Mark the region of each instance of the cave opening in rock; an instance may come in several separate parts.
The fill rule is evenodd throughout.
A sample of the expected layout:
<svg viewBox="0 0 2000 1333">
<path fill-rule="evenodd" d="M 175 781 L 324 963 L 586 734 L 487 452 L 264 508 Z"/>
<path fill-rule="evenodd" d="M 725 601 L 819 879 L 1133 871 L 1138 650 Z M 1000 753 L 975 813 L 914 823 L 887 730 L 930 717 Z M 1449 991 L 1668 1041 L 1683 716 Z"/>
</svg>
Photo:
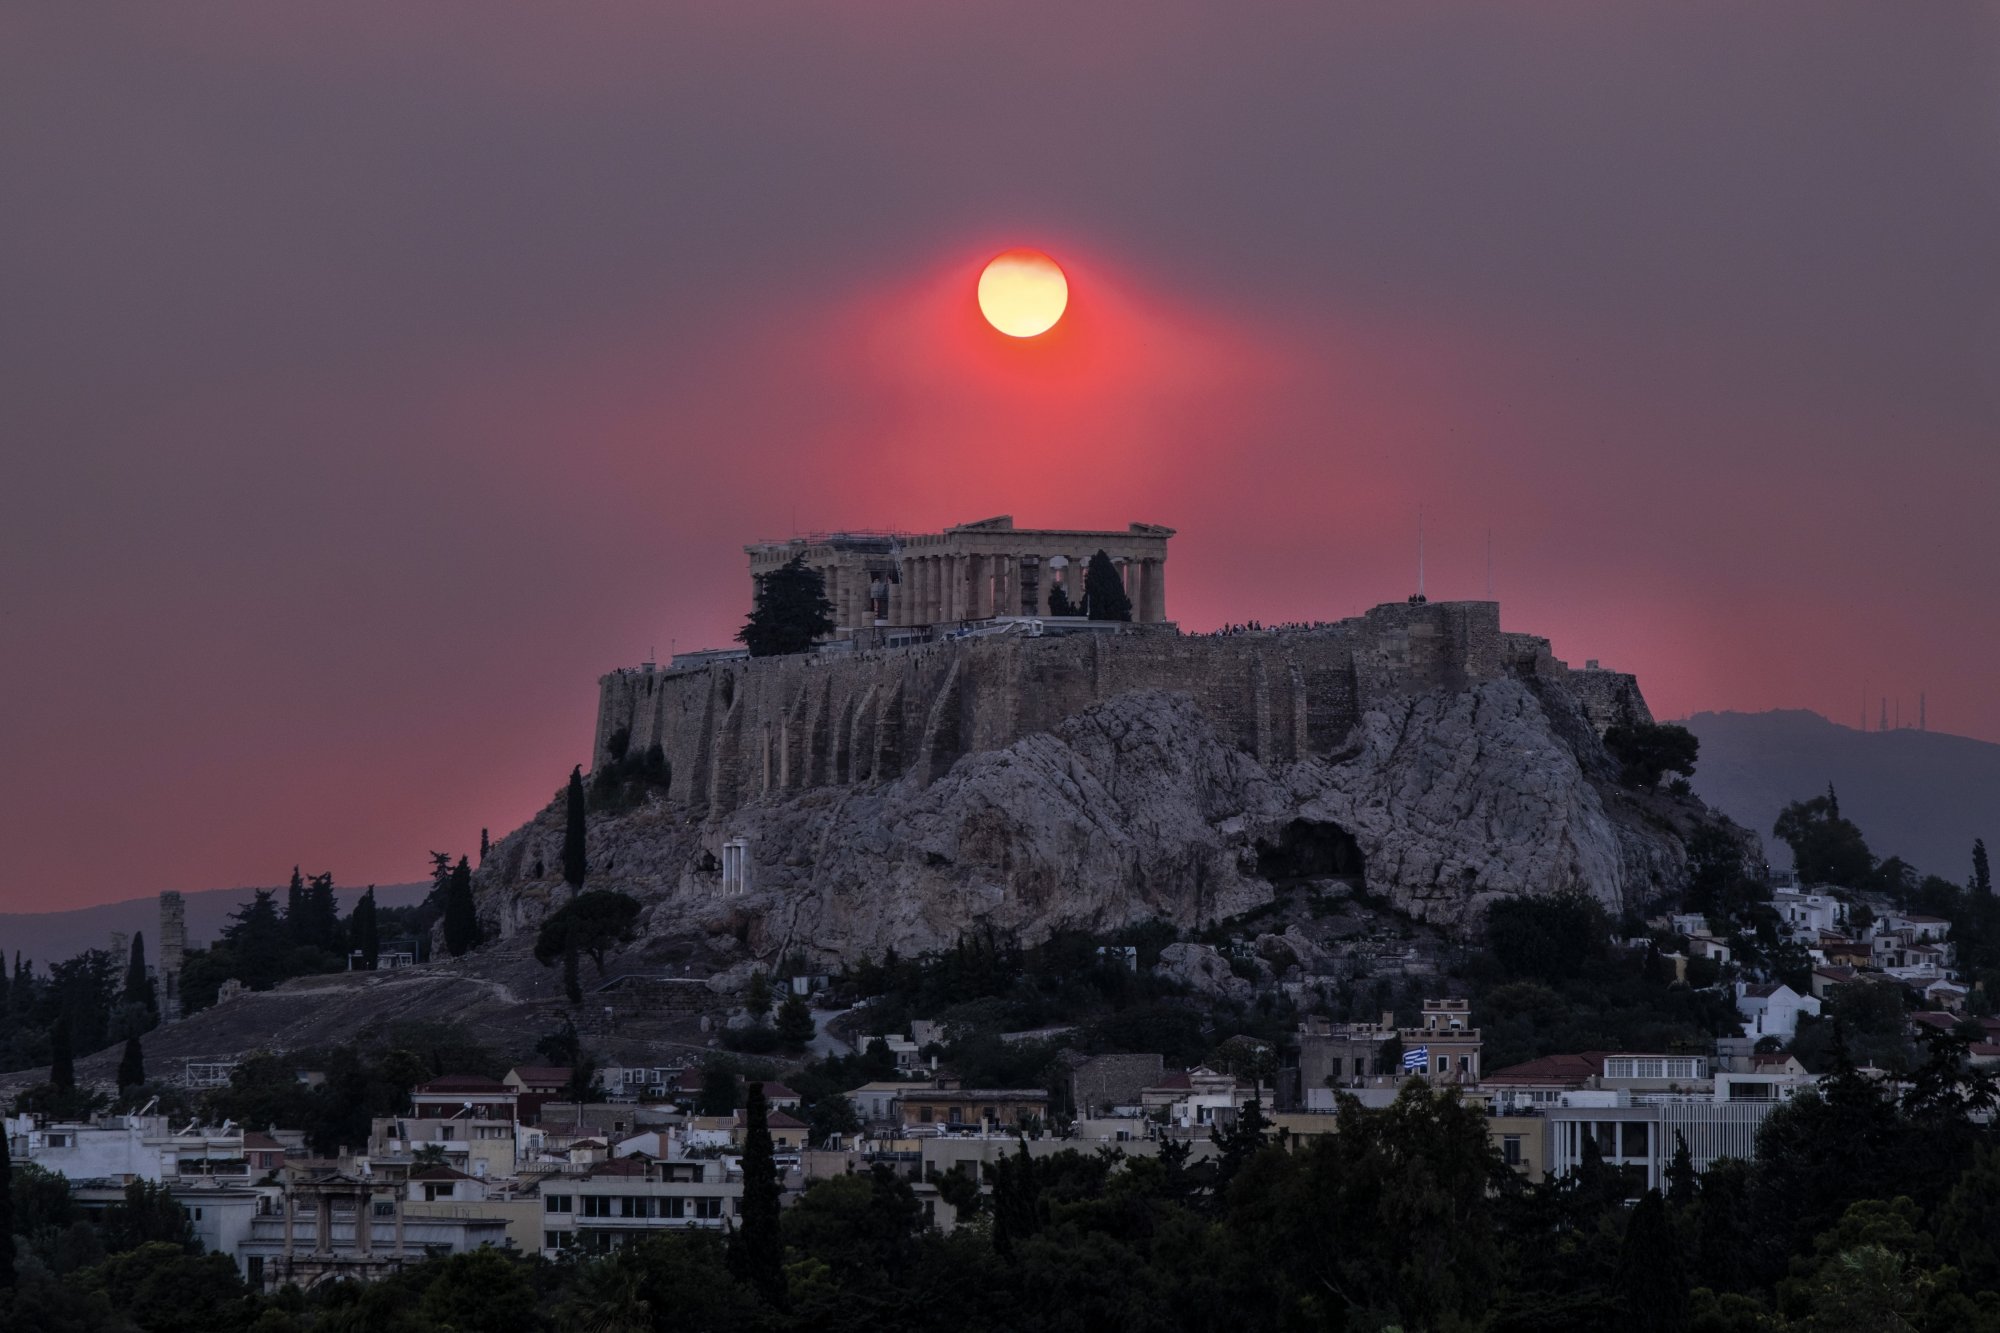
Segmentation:
<svg viewBox="0 0 2000 1333">
<path fill-rule="evenodd" d="M 1258 875 L 1275 883 L 1327 878 L 1347 878 L 1359 880 L 1365 872 L 1364 857 L 1355 837 L 1333 821 L 1293 819 L 1282 831 L 1276 843 L 1258 840 Z"/>
</svg>

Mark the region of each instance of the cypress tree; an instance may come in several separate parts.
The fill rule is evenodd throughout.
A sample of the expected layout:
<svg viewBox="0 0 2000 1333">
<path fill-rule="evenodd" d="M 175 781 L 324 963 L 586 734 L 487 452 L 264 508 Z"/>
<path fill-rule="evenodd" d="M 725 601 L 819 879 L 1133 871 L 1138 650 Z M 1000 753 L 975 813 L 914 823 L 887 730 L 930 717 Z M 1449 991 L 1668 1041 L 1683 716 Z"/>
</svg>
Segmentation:
<svg viewBox="0 0 2000 1333">
<path fill-rule="evenodd" d="M 70 1022 L 67 1014 L 57 1016 L 51 1030 L 51 1062 L 50 1083 L 58 1093 L 65 1094 L 73 1092 L 75 1088 L 75 1079 Z"/>
<path fill-rule="evenodd" d="M 15 1262 L 14 1213 L 10 1154 L 7 1134 L 0 1131 L 0 1291 L 10 1290 L 15 1285 Z M 0 972 L 4 972 L 4 960 L 0 960 Z"/>
<path fill-rule="evenodd" d="M 1993 890 L 1989 858 L 1983 839 L 1975 839 L 1972 856 L 1973 866 L 1973 874 L 1971 886 L 1976 893 L 1991 894 Z"/>
<path fill-rule="evenodd" d="M 586 857 L 586 804 L 580 766 L 573 767 L 566 795 L 566 821 L 562 860 L 563 877 L 572 889 L 572 902 L 580 894 L 588 869 Z M 566 945 L 564 956 L 564 984 L 566 997 L 573 1003 L 580 1002 L 582 995 L 578 973 L 578 950 L 573 935 Z"/>
<path fill-rule="evenodd" d="M 468 859 L 462 856 L 448 881 L 444 907 L 444 941 L 447 949 L 454 957 L 463 955 L 477 944 L 479 935 L 475 906 L 470 885 L 470 869 Z"/>
<path fill-rule="evenodd" d="M 299 867 L 295 865 L 290 878 L 287 894 L 284 919 L 285 928 L 293 943 L 309 943 L 307 936 L 307 897 L 305 883 Z"/>
<path fill-rule="evenodd" d="M 370 885 L 356 904 L 350 919 L 350 947 L 362 953 L 364 970 L 375 970 L 379 959 L 379 931 L 374 886 Z"/>
<path fill-rule="evenodd" d="M 743 1277 L 772 1304 L 782 1307 L 785 1302 L 782 1237 L 780 1231 L 780 1192 L 772 1140 L 769 1132 L 767 1103 L 762 1083 L 754 1080 L 748 1083 L 742 1168 L 743 1178 L 741 1205 L 740 1262 Z"/>
<path fill-rule="evenodd" d="M 565 833 L 562 854 L 562 875 L 574 895 L 582 890 L 588 870 L 586 855 L 586 810 L 584 786 L 579 765 L 573 768 L 567 788 Z"/>
<path fill-rule="evenodd" d="M 1132 606 L 1117 570 L 1107 553 L 1100 548 L 1091 558 L 1085 574 L 1085 614 L 1092 620 L 1129 622 L 1132 618 Z"/>
<path fill-rule="evenodd" d="M 35 1001 L 32 960 L 24 960 L 18 949 L 15 956 L 14 978 L 9 997 L 11 1008 L 17 1016 L 26 1014 L 33 1008 Z"/>
<path fill-rule="evenodd" d="M 321 873 L 310 878 L 304 898 L 305 917 L 300 942 L 331 951 L 338 950 L 340 924 L 337 907 L 337 899 L 332 873 Z"/>
<path fill-rule="evenodd" d="M 482 866 L 490 850 L 489 829 L 482 827 L 481 831 L 479 852 Z"/>
<path fill-rule="evenodd" d="M 135 932 L 131 944 L 122 1000 L 126 1004 L 143 1005 L 150 1014 L 157 1011 L 157 1003 L 152 982 L 147 974 L 143 936 L 143 932 Z"/>
<path fill-rule="evenodd" d="M 1623 1327 L 1639 1333 L 1681 1333 L 1688 1328 L 1688 1281 L 1680 1245 L 1663 1199 L 1658 1190 L 1649 1190 L 1634 1208 L 1629 1218 L 1620 1257 L 1618 1286 L 1624 1300 L 1626 1320 Z"/>
<path fill-rule="evenodd" d="M 120 1090 L 141 1085 L 146 1081 L 141 1043 L 137 1034 L 127 1039 L 118 1070 L 117 1079 Z"/>
<path fill-rule="evenodd" d="M 4 1024 L 7 1015 L 11 1014 L 11 981 L 6 967 L 4 950 L 0 950 L 0 1024 Z"/>
</svg>

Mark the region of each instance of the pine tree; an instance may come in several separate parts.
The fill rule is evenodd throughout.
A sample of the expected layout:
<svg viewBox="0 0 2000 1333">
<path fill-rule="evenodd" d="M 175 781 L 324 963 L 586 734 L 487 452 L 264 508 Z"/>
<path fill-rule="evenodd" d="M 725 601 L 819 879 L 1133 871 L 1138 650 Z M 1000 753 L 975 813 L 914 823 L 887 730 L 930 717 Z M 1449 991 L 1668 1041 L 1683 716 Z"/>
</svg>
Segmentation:
<svg viewBox="0 0 2000 1333">
<path fill-rule="evenodd" d="M 454 957 L 461 956 L 478 943 L 479 931 L 471 886 L 469 860 L 461 856 L 448 881 L 444 907 L 443 927 L 445 947 Z"/>
<path fill-rule="evenodd" d="M 51 1060 L 50 1085 L 60 1094 L 74 1093 L 75 1079 L 70 1020 L 67 1014 L 57 1016 L 51 1030 Z"/>
<path fill-rule="evenodd" d="M 9 991 L 9 1003 L 15 1016 L 24 1016 L 34 1007 L 35 999 L 32 960 L 24 960 L 18 949 L 15 955 L 13 983 Z"/>
<path fill-rule="evenodd" d="M 1993 890 L 1990 866 L 1987 850 L 1982 839 L 1975 839 L 1972 856 L 1973 874 L 1971 885 L 1973 891 L 1983 894 L 1991 894 Z"/>
<path fill-rule="evenodd" d="M 745 1008 L 754 1017 L 760 1020 L 769 1013 L 773 998 L 772 986 L 766 972 L 760 969 L 751 974 L 746 993 Z"/>
<path fill-rule="evenodd" d="M 579 766 L 574 768 L 567 788 L 565 833 L 562 854 L 562 875 L 574 895 L 581 891 L 588 871 L 586 856 L 586 806 L 583 780 Z"/>
<path fill-rule="evenodd" d="M 7 1133 L 0 1131 L 0 1291 L 12 1290 L 16 1280 L 15 1265 L 16 1251 L 11 1159 Z M 0 973 L 4 972 L 4 959 L 0 959 Z"/>
<path fill-rule="evenodd" d="M 1091 558 L 1085 574 L 1085 613 L 1089 619 L 1101 621 L 1131 621 L 1132 606 L 1116 567 L 1106 552 L 1100 548 Z"/>
<path fill-rule="evenodd" d="M 121 1090 L 142 1085 L 146 1080 L 142 1049 L 139 1037 L 135 1034 L 127 1039 L 118 1069 L 117 1080 Z"/>
<path fill-rule="evenodd" d="M 350 947 L 362 953 L 362 965 L 365 970 L 376 970 L 379 958 L 379 931 L 374 886 L 370 885 L 356 904 L 349 922 Z"/>
<path fill-rule="evenodd" d="M 741 1273 L 764 1298 L 779 1307 L 786 1303 L 782 1237 L 780 1230 L 780 1191 L 772 1140 L 769 1130 L 767 1101 L 761 1082 L 753 1081 L 748 1086 L 742 1166 L 741 1229 L 739 1247 Z"/>
<path fill-rule="evenodd" d="M 563 979 L 565 995 L 571 1003 L 579 1003 L 582 998 L 579 973 L 579 955 L 575 944 L 571 943 L 565 950 L 563 957 L 564 965 Z"/>
<path fill-rule="evenodd" d="M 796 1049 L 806 1047 L 816 1033 L 816 1025 L 805 999 L 795 993 L 787 996 L 778 1008 L 775 1025 L 775 1029 L 780 1040 L 785 1046 Z"/>
<path fill-rule="evenodd" d="M 736 636 L 755 657 L 805 652 L 834 631 L 833 605 L 826 595 L 824 575 L 805 566 L 803 553 L 777 569 L 756 576 L 754 609 Z"/>
<path fill-rule="evenodd" d="M 490 851 L 489 829 L 482 827 L 480 837 L 479 855 L 482 866 Z"/>
</svg>

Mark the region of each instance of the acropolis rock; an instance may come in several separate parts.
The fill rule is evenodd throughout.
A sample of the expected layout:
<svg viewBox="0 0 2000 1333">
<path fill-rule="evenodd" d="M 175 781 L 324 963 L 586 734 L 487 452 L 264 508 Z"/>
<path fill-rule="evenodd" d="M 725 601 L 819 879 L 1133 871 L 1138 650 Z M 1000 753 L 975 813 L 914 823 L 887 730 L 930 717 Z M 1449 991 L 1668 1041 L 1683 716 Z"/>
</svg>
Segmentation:
<svg viewBox="0 0 2000 1333">
<path fill-rule="evenodd" d="M 698 943 L 726 963 L 800 953 L 819 963 L 947 947 L 966 933 L 990 929 L 1032 942 L 1063 926 L 1102 931 L 1153 918 L 1193 928 L 1270 902 L 1279 882 L 1316 875 L 1350 875 L 1370 899 L 1455 932 L 1469 930 L 1496 897 L 1582 891 L 1614 911 L 1648 905 L 1681 888 L 1686 854 L 1659 797 L 1625 792 L 1598 736 L 1614 719 L 1650 720 L 1635 680 L 1615 672 L 1568 670 L 1538 637 L 1501 633 L 1496 603 L 1408 603 L 1315 629 L 1188 637 L 1163 624 L 1079 636 L 946 639 L 914 646 L 615 673 L 602 682 L 598 756 L 658 747 L 671 776 L 635 809 L 593 817 L 589 832 L 590 887 L 623 890 L 650 904 L 649 933 Z M 532 927 L 560 893 L 561 801 L 495 845 L 478 877 L 482 915 L 503 932 Z"/>
</svg>

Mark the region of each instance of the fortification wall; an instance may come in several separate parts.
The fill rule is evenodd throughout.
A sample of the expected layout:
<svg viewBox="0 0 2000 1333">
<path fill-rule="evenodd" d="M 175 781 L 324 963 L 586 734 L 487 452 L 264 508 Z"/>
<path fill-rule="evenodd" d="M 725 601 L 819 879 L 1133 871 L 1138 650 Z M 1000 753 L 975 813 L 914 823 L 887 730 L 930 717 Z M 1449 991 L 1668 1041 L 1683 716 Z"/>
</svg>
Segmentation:
<svg viewBox="0 0 2000 1333">
<path fill-rule="evenodd" d="M 1337 750 L 1371 701 L 1392 695 L 1461 688 L 1510 673 L 1570 673 L 1547 654 L 1547 641 L 1500 633 L 1496 602 L 1387 604 L 1327 628 L 1220 636 L 1183 636 L 1168 627 L 1137 627 L 1117 634 L 967 639 L 885 650 L 722 662 L 683 672 L 623 670 L 602 677 L 594 763 L 608 761 L 612 736 L 623 729 L 634 752 L 659 744 L 672 769 L 668 800 L 716 818 L 766 793 L 890 780 L 913 771 L 932 781 L 964 753 L 999 749 L 1115 695 L 1147 687 L 1188 693 L 1223 735 L 1267 765 Z"/>
</svg>

